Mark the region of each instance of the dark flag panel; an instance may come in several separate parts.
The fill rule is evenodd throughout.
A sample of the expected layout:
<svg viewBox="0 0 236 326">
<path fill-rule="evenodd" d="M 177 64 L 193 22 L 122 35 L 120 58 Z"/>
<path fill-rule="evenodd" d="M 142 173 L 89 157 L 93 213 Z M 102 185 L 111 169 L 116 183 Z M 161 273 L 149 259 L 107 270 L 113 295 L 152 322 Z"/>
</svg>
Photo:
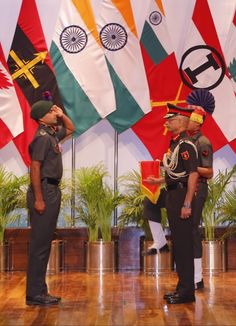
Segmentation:
<svg viewBox="0 0 236 326">
<path fill-rule="evenodd" d="M 30 117 L 30 106 L 37 101 L 43 99 L 43 92 L 48 91 L 51 93 L 54 103 L 63 108 L 62 102 L 56 80 L 54 70 L 44 36 L 35 0 L 23 0 L 14 37 L 8 59 L 7 61 L 10 72 L 11 73 L 21 107 L 24 121 L 24 131 L 13 140 L 26 165 L 29 166 L 30 162 L 30 158 L 28 152 L 28 146 L 32 139 L 38 125 Z"/>
<path fill-rule="evenodd" d="M 8 64 L 13 80 L 15 80 L 23 92 L 28 101 L 30 105 L 42 98 L 43 91 L 50 91 L 54 101 L 58 106 L 63 107 L 58 88 L 54 72 L 51 69 L 46 62 L 46 58 L 49 54 L 47 50 L 41 51 L 37 51 L 29 39 L 26 34 L 19 25 L 17 25 L 11 49 L 9 55 L 8 60 Z"/>
</svg>

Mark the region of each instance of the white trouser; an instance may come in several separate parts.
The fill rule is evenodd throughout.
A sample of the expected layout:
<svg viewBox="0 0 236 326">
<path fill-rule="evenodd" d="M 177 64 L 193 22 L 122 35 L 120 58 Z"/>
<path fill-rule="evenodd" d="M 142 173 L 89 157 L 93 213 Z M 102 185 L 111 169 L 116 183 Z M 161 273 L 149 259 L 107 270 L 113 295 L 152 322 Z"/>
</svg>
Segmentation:
<svg viewBox="0 0 236 326">
<path fill-rule="evenodd" d="M 202 258 L 194 258 L 194 282 L 195 284 L 201 281 L 203 277 L 202 276 Z"/>
<path fill-rule="evenodd" d="M 165 234 L 161 224 L 157 222 L 149 221 L 149 224 L 151 231 L 153 239 L 153 244 L 148 248 L 154 248 L 158 250 L 164 246 L 167 243 L 166 240 Z"/>
</svg>

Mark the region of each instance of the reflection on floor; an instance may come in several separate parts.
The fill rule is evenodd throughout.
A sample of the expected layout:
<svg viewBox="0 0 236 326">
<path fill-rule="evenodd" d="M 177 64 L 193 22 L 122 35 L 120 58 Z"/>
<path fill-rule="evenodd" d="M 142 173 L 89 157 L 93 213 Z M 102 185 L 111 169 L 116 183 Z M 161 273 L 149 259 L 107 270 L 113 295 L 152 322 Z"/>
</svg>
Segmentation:
<svg viewBox="0 0 236 326">
<path fill-rule="evenodd" d="M 174 289 L 177 280 L 175 272 L 167 273 L 156 276 L 139 273 L 118 273 L 101 275 L 97 274 L 75 273 L 63 273 L 48 276 L 48 283 L 51 294 L 62 296 L 62 301 L 59 306 L 43 307 L 38 306 L 34 307 L 25 305 L 25 273 L 21 272 L 0 273 L 0 326 L 23 326 L 31 325 L 38 326 L 42 325 L 49 326 L 53 325 L 100 326 L 114 325 L 121 326 L 133 326 L 138 325 L 143 326 L 164 325 L 173 326 L 177 325 L 186 326 L 193 325 L 236 326 L 236 271 L 204 276 L 205 289 L 196 293 L 196 303 L 176 305 L 167 305 L 163 298 L 163 294 Z"/>
</svg>

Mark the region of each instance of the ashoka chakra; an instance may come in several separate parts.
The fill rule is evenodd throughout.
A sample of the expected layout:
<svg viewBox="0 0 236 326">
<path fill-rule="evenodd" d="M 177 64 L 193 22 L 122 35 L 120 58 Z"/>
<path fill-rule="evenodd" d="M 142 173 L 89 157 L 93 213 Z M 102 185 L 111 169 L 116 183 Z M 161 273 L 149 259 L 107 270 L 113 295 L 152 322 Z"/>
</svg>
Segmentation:
<svg viewBox="0 0 236 326">
<path fill-rule="evenodd" d="M 106 25 L 101 29 L 100 34 L 100 38 L 101 42 L 104 47 L 105 48 L 110 51 L 116 51 L 121 49 L 126 45 L 128 36 L 126 31 L 122 25 L 115 23 L 111 23 Z"/>
<path fill-rule="evenodd" d="M 161 23 L 162 19 L 162 15 L 157 11 L 153 11 L 149 16 L 149 20 L 151 24 L 155 25 L 159 25 Z"/>
<path fill-rule="evenodd" d="M 70 53 L 77 53 L 83 50 L 85 47 L 87 43 L 87 35 L 85 31 L 79 26 L 75 25 L 70 25 L 63 30 L 60 36 L 60 43 L 64 50 Z"/>
</svg>

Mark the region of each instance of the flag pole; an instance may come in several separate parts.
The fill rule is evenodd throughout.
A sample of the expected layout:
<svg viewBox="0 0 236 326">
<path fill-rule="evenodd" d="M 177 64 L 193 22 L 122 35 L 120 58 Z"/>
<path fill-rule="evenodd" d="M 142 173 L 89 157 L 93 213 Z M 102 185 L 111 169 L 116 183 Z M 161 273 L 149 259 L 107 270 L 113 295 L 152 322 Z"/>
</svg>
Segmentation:
<svg viewBox="0 0 236 326">
<path fill-rule="evenodd" d="M 114 193 L 118 190 L 118 186 L 117 182 L 118 176 L 118 133 L 115 129 L 114 138 Z M 117 226 L 117 206 L 114 210 L 114 226 Z"/>
<path fill-rule="evenodd" d="M 72 185 L 71 202 L 71 213 L 72 227 L 75 227 L 75 186 L 74 188 L 75 184 L 75 142 L 76 142 L 74 138 L 72 136 L 72 170 L 71 174 L 72 180 Z"/>
</svg>

